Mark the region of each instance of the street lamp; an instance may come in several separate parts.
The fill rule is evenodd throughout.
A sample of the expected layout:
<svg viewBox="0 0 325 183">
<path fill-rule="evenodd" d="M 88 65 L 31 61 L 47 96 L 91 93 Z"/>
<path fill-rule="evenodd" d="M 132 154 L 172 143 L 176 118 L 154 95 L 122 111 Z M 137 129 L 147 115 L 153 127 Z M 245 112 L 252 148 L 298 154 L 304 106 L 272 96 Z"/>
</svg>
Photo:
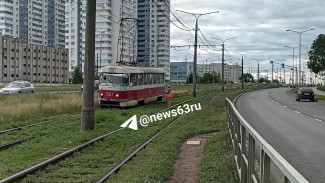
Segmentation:
<svg viewBox="0 0 325 183">
<path fill-rule="evenodd" d="M 300 37 L 299 42 L 299 79 L 298 84 L 300 87 L 301 81 L 301 72 L 300 74 L 301 70 L 301 34 L 308 31 L 313 30 L 315 29 L 313 28 L 311 28 L 304 31 L 301 31 L 301 32 L 293 30 L 288 29 L 285 31 L 295 32 L 293 33 L 298 33 Z"/>
<path fill-rule="evenodd" d="M 260 74 L 259 69 L 259 61 L 264 59 L 252 59 L 258 62 L 258 66 L 257 75 L 258 78 L 257 81 L 259 87 L 259 72 Z"/>
<path fill-rule="evenodd" d="M 199 17 L 204 15 L 216 13 L 219 13 L 219 11 L 217 11 L 206 13 L 201 14 L 191 13 L 179 10 L 175 10 L 177 11 L 191 15 L 192 15 L 196 18 L 195 33 L 195 38 L 194 55 L 193 72 L 193 97 L 196 97 L 196 76 L 197 72 L 196 74 L 197 60 L 197 37 L 198 25 L 198 21 Z"/>
<path fill-rule="evenodd" d="M 299 47 L 300 46 L 295 47 L 285 46 L 283 47 L 292 48 L 293 50 L 293 64 L 292 68 L 294 68 L 294 49 Z M 295 85 L 294 80 L 294 69 L 291 70 L 293 70 L 292 83 L 294 85 Z"/>
<path fill-rule="evenodd" d="M 224 40 L 217 38 L 212 38 L 215 39 L 222 41 L 222 92 L 224 92 L 224 45 L 225 41 L 237 38 L 238 37 L 231 37 L 233 38 L 229 38 Z"/>
</svg>

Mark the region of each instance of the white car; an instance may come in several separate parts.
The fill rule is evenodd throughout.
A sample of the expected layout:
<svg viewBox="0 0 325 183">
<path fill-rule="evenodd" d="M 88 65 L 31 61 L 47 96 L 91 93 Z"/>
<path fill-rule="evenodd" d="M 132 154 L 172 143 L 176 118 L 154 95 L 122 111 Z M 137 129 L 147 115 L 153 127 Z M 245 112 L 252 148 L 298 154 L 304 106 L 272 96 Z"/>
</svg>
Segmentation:
<svg viewBox="0 0 325 183">
<path fill-rule="evenodd" d="M 22 93 L 34 93 L 35 91 L 34 85 L 27 81 L 15 81 L 11 83 L 4 88 L 3 87 L 0 91 L 1 94 L 5 94 Z"/>
</svg>

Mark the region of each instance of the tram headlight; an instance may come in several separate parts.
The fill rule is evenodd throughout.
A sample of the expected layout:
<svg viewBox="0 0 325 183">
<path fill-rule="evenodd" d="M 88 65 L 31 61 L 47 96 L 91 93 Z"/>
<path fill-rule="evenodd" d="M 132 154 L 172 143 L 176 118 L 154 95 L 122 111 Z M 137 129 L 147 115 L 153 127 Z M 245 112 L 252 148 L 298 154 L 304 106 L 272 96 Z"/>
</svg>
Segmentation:
<svg viewBox="0 0 325 183">
<path fill-rule="evenodd" d="M 102 93 L 99 95 L 102 97 L 105 95 Z"/>
<path fill-rule="evenodd" d="M 119 94 L 116 94 L 117 99 L 119 96 Z"/>
</svg>

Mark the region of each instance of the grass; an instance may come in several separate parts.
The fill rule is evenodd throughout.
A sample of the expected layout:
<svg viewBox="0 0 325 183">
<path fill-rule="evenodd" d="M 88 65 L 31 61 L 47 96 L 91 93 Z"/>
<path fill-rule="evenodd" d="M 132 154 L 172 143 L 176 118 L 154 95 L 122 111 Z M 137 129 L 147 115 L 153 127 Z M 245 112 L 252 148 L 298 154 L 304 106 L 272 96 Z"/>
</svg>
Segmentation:
<svg viewBox="0 0 325 183">
<path fill-rule="evenodd" d="M 318 86 L 317 89 L 321 91 L 325 91 L 325 86 Z"/>
<path fill-rule="evenodd" d="M 184 141 L 189 138 L 198 135 L 218 131 L 222 131 L 210 139 L 205 147 L 205 157 L 200 174 L 200 182 L 238 182 L 232 148 L 230 138 L 226 134 L 228 133 L 225 114 L 224 101 L 225 95 L 233 99 L 238 93 L 242 92 L 238 90 L 221 94 L 221 93 L 207 101 L 201 101 L 202 106 L 202 110 L 190 113 L 177 121 L 171 127 L 166 129 L 156 140 L 147 146 L 145 150 L 140 152 L 133 160 L 122 167 L 118 174 L 113 175 L 109 180 L 109 182 L 133 182 L 137 183 L 148 182 L 164 182 L 169 179 L 173 172 L 173 165 L 179 154 L 179 148 Z M 221 162 L 215 161 L 216 159 L 209 152 L 209 151 L 219 146 L 220 156 L 215 151 L 215 155 L 219 158 L 229 157 Z M 220 138 L 224 141 L 228 141 L 225 145 L 215 140 L 215 138 Z"/>
<path fill-rule="evenodd" d="M 110 181 L 121 182 L 151 182 L 161 182 L 166 180 L 171 176 L 174 162 L 178 155 L 179 148 L 183 141 L 195 135 L 217 131 L 221 131 L 217 136 L 210 139 L 205 148 L 206 157 L 203 162 L 202 169 L 200 173 L 203 182 L 227 182 L 238 181 L 229 136 L 226 135 L 227 129 L 224 102 L 226 95 L 232 99 L 243 90 L 236 90 L 232 87 L 226 87 L 226 93 L 219 93 L 210 100 L 201 101 L 203 110 L 191 113 L 181 118 L 163 132 L 160 136 L 135 158 L 122 168 L 121 172 L 112 177 Z M 82 143 L 116 129 L 125 121 L 135 114 L 139 117 L 144 114 L 150 114 L 166 107 L 166 103 L 159 103 L 137 108 L 121 109 L 117 108 L 97 109 L 95 119 L 95 130 L 88 132 L 80 132 L 80 115 L 55 116 L 55 122 L 41 124 L 32 128 L 25 128 L 19 131 L 10 132 L 0 135 L 1 144 L 31 136 L 38 136 L 32 140 L 0 152 L 0 179 L 22 170 Z M 27 177 L 23 182 L 91 182 L 95 180 L 150 137 L 168 124 L 169 120 L 163 120 L 149 125 L 146 129 L 142 127 L 137 131 L 125 129 L 118 133 L 110 136 L 103 141 L 56 164 L 50 166 Z M 188 93 L 186 89 L 182 91 L 182 87 L 172 86 L 176 94 L 171 103 L 174 104 L 191 98 L 191 95 L 180 95 Z M 211 96 L 220 86 L 213 87 L 205 85 L 198 85 L 198 96 Z M 22 125 L 21 121 L 17 120 L 1 126 L 5 129 L 9 127 Z M 222 154 L 210 154 L 216 146 Z M 23 123 L 29 124 L 34 119 L 41 119 L 40 112 L 34 115 L 39 117 Z M 221 163 L 211 162 L 220 158 L 224 159 Z M 64 97 L 64 94 L 54 94 L 59 98 Z M 60 106 L 54 102 L 52 106 Z M 39 136 L 40 132 L 47 135 Z M 80 114 L 80 107 L 76 113 Z M 69 97 L 64 101 L 70 101 Z M 215 171 L 221 172 L 215 175 Z M 72 96 L 82 94 L 71 94 Z M 217 138 L 222 140 L 213 140 Z M 32 100 L 40 100 L 35 98 Z"/>
<path fill-rule="evenodd" d="M 38 84 L 34 84 L 35 89 L 37 92 L 44 91 L 80 91 L 81 89 L 81 85 L 83 84 L 64 84 L 52 85 Z"/>
<path fill-rule="evenodd" d="M 59 115 L 70 114 L 80 114 L 82 106 L 82 93 L 67 93 L 65 94 L 41 94 L 33 95 L 35 94 L 12 95 L 0 95 L 0 130 L 3 129 L 21 126 L 27 124 L 34 123 L 40 119 Z M 190 85 L 180 86 L 173 86 L 173 91 L 176 97 L 183 95 L 190 95 L 192 89 Z M 220 90 L 220 86 L 198 85 L 198 92 L 204 92 L 208 93 L 214 91 Z M 97 92 L 95 92 L 95 107 L 99 108 L 98 107 Z M 54 87 L 52 86 L 45 86 L 48 87 Z"/>
<path fill-rule="evenodd" d="M 315 94 L 315 100 L 317 101 L 321 101 L 325 102 L 325 96 Z"/>
<path fill-rule="evenodd" d="M 82 105 L 82 93 L 68 93 L 66 94 L 33 94 L 11 95 L 0 95 L 0 129 L 9 128 L 12 123 L 12 127 L 13 126 L 25 124 L 25 121 L 32 120 L 38 120 L 42 118 L 59 115 L 66 114 L 76 114 L 80 113 Z M 22 123 L 15 123 L 20 122 Z"/>
<path fill-rule="evenodd" d="M 18 134 L 22 135 L 31 136 L 37 135 L 41 132 L 46 133 L 46 135 L 32 140 L 4 151 L 0 151 L 0 179 L 44 160 L 84 142 L 118 128 L 125 121 L 135 114 L 139 115 L 148 114 L 158 111 L 166 107 L 166 103 L 162 103 L 139 108 L 123 109 L 113 108 L 96 111 L 96 129 L 90 132 L 80 132 L 80 116 L 70 116 L 59 119 L 54 123 L 45 123 L 32 128 L 28 128 L 18 131 L 7 133 L 0 136 L 2 140 Z M 67 174 L 71 176 L 71 181 L 74 182 L 74 175 L 67 172 L 74 172 L 79 175 L 79 179 L 76 179 L 75 182 L 84 182 L 85 177 L 89 180 L 100 175 L 90 174 L 84 177 L 80 177 L 82 173 L 82 167 L 89 171 L 89 167 L 100 167 L 104 169 L 99 174 L 104 172 L 108 166 L 113 166 L 128 153 L 163 127 L 167 121 L 161 121 L 145 128 L 141 128 L 137 131 L 126 129 L 109 137 L 105 141 L 98 144 L 93 148 L 86 149 L 81 153 L 76 153 L 73 158 L 68 158 L 64 161 L 50 167 L 43 172 L 38 173 L 42 175 L 45 172 L 52 170 L 40 179 L 36 179 L 33 174 L 26 179 L 27 182 L 52 182 L 53 178 L 59 182 L 68 182 L 61 176 L 57 172 L 65 171 L 64 176 Z M 187 96 L 174 100 L 175 103 L 188 98 Z M 88 162 L 89 159 L 94 159 L 94 161 Z M 72 165 L 74 168 L 70 169 Z M 73 166 L 77 164 L 79 166 Z"/>
</svg>

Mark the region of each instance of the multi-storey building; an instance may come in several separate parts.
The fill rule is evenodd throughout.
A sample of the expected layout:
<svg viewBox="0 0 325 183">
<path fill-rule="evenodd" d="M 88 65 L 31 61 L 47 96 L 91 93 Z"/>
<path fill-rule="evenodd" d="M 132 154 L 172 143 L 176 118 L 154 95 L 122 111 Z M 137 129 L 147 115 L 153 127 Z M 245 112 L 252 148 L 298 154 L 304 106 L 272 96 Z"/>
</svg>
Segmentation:
<svg viewBox="0 0 325 183">
<path fill-rule="evenodd" d="M 121 1 L 109 0 L 97 0 L 96 11 L 96 41 L 95 48 L 96 46 L 95 58 L 96 56 L 95 64 L 100 67 L 108 65 L 115 65 L 119 62 L 131 62 L 136 61 L 137 39 L 136 32 L 137 28 L 137 24 L 136 20 L 137 16 L 137 0 L 125 0 Z M 81 35 L 82 59 L 84 59 L 85 49 L 86 18 L 86 0 L 82 0 L 81 21 Z"/>
<path fill-rule="evenodd" d="M 69 79 L 68 74 L 68 50 L 60 48 L 45 46 L 35 44 L 23 43 L 21 39 L 15 38 L 2 36 L 0 32 L 0 83 L 6 83 L 11 82 L 17 80 L 27 80 L 33 83 L 68 83 Z"/>
<path fill-rule="evenodd" d="M 193 72 L 193 63 L 191 62 L 171 62 L 170 65 L 170 82 L 173 83 L 186 83 L 188 78 L 189 74 Z"/>
<path fill-rule="evenodd" d="M 224 64 L 224 78 L 225 82 L 229 83 L 233 83 L 238 84 L 240 83 L 239 77 L 241 76 L 241 66 L 235 65 Z M 217 74 L 221 76 L 222 72 L 222 64 L 220 63 L 211 63 L 209 64 L 199 64 L 199 67 L 203 68 L 203 73 L 213 73 Z"/>
<path fill-rule="evenodd" d="M 30 43 L 35 44 L 55 47 L 64 48 L 64 36 L 65 32 L 64 21 L 65 21 L 64 16 L 64 0 L 4 0 L 0 2 L 0 31 L 3 35 L 10 36 L 16 38 L 20 38 L 23 43 Z"/>
<path fill-rule="evenodd" d="M 69 68 L 70 78 L 72 77 L 72 73 L 75 69 L 77 66 L 82 67 L 81 50 L 81 38 L 80 34 L 81 28 L 81 0 L 66 0 L 65 5 L 65 32 L 66 30 L 65 39 L 65 48 L 69 50 Z"/>
<path fill-rule="evenodd" d="M 19 9 L 18 0 L 11 0 L 7 1 L 0 1 L 0 31 L 3 35 L 17 37 L 19 36 L 19 13 L 18 15 Z"/>
<path fill-rule="evenodd" d="M 160 67 L 165 69 L 166 73 L 166 80 L 170 80 L 170 16 L 170 6 L 169 1 L 154 0 L 138 0 L 138 19 L 139 23 L 138 32 L 138 63 L 145 66 L 154 67 Z"/>
</svg>

